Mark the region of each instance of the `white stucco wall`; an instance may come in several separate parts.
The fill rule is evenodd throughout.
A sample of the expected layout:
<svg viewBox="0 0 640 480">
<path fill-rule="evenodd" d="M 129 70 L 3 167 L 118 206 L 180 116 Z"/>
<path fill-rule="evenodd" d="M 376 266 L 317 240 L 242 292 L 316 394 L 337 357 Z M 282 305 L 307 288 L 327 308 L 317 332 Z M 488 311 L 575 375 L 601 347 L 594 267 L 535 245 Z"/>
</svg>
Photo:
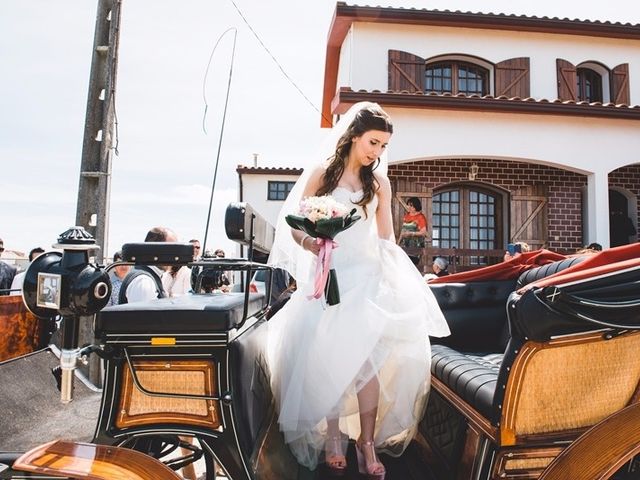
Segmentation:
<svg viewBox="0 0 640 480">
<path fill-rule="evenodd" d="M 298 177 L 290 175 L 248 174 L 242 174 L 243 190 L 243 201 L 250 204 L 256 211 L 272 225 L 275 226 L 278 214 L 284 202 L 280 201 L 267 200 L 268 192 L 268 181 L 290 181 L 295 182 Z"/>
<path fill-rule="evenodd" d="M 636 121 L 543 115 L 386 108 L 394 123 L 394 135 L 388 149 L 389 161 L 393 163 L 432 158 L 498 158 L 531 161 L 569 169 L 583 174 L 599 172 L 605 174 L 622 166 L 640 162 L 640 122 Z"/>
<path fill-rule="evenodd" d="M 640 103 L 640 61 L 634 61 L 640 58 L 640 41 L 610 38 L 480 29 L 364 23 L 355 23 L 343 43 L 338 86 L 349 86 L 354 90 L 365 89 L 386 91 L 388 87 L 388 49 L 394 49 L 408 52 L 426 59 L 446 54 L 461 54 L 477 56 L 493 63 L 516 57 L 529 57 L 531 72 L 531 96 L 535 98 L 557 99 L 556 58 L 562 58 L 576 65 L 586 62 L 599 62 L 610 69 L 622 63 L 629 63 L 630 93 L 632 105 Z"/>
</svg>

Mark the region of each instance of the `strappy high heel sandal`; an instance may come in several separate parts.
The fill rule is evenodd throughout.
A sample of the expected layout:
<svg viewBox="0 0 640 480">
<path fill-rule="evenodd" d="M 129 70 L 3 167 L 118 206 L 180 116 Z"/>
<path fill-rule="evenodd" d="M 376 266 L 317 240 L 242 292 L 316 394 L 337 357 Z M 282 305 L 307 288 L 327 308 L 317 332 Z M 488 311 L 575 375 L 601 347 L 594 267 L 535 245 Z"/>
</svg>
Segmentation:
<svg viewBox="0 0 640 480">
<path fill-rule="evenodd" d="M 357 456 L 359 473 L 367 475 L 367 480 L 384 480 L 386 474 L 386 470 L 383 464 L 379 460 L 376 455 L 373 441 L 366 442 L 356 442 L 356 452 Z M 366 463 L 365 449 L 370 451 L 374 460 L 371 464 Z"/>
<path fill-rule="evenodd" d="M 342 437 L 338 435 L 339 436 L 330 436 L 325 439 L 325 462 L 330 475 L 336 477 L 345 475 L 347 468 L 346 456 L 342 452 Z"/>
</svg>

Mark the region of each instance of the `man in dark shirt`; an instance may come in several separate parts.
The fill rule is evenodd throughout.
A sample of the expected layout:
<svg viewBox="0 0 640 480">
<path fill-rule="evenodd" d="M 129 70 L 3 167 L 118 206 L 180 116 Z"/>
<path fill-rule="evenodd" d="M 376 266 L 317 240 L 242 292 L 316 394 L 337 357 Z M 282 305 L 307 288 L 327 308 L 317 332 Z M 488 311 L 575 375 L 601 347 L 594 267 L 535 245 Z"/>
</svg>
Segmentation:
<svg viewBox="0 0 640 480">
<path fill-rule="evenodd" d="M 14 277 L 16 273 L 16 268 L 10 265 L 5 262 L 0 260 L 0 295 L 9 295 L 9 291 Z M 0 237 L 0 256 L 4 250 L 4 244 L 2 239 Z"/>
</svg>

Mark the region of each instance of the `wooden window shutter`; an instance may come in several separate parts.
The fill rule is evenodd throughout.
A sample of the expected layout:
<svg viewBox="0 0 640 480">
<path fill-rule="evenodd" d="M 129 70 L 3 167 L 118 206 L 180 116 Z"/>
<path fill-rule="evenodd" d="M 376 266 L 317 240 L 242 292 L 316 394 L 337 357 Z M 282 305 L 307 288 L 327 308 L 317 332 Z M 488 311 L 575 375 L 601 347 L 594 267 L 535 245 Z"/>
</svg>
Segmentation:
<svg viewBox="0 0 640 480">
<path fill-rule="evenodd" d="M 577 70 L 575 66 L 569 62 L 563 59 L 556 59 L 557 71 L 558 99 L 565 101 L 570 100 L 577 101 Z"/>
<path fill-rule="evenodd" d="M 515 97 L 526 98 L 530 97 L 530 61 L 528 57 L 521 57 L 505 60 L 495 64 L 495 97 L 504 95 L 510 98 Z"/>
<path fill-rule="evenodd" d="M 425 60 L 418 56 L 406 52 L 395 50 L 389 50 L 388 76 L 389 84 L 389 90 L 394 91 L 400 91 L 405 90 L 411 92 L 424 91 Z"/>
<path fill-rule="evenodd" d="M 626 63 L 614 67 L 611 73 L 611 101 L 616 104 L 623 104 L 630 105 L 629 73 L 629 65 Z"/>
<path fill-rule="evenodd" d="M 522 187 L 512 193 L 510 201 L 510 233 L 509 237 L 511 242 L 516 242 L 520 241 L 528 243 L 533 250 L 545 247 L 548 241 L 548 214 L 547 210 L 548 196 L 546 185 L 540 184 L 536 184 Z"/>
</svg>

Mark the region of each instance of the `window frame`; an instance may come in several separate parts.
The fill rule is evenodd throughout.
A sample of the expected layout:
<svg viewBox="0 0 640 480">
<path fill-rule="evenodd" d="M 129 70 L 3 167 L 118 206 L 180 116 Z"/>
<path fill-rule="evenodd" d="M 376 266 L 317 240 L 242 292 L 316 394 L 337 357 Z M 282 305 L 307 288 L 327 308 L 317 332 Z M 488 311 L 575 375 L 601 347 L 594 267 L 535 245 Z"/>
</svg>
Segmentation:
<svg viewBox="0 0 640 480">
<path fill-rule="evenodd" d="M 433 247 L 440 248 L 454 248 L 453 244 L 443 247 L 441 243 L 435 244 L 436 238 L 432 230 L 443 227 L 435 222 L 435 216 L 442 213 L 436 213 L 436 205 L 439 195 L 445 193 L 458 192 L 458 243 L 455 248 L 472 250 L 471 245 L 471 228 L 479 228 L 471 226 L 471 204 L 470 195 L 472 191 L 492 197 L 494 201 L 494 226 L 495 236 L 492 247 L 477 250 L 496 250 L 502 248 L 506 239 L 507 227 L 504 220 L 508 218 L 509 202 L 501 191 L 493 189 L 482 183 L 464 183 L 447 184 L 433 191 L 431 206 L 431 228 L 434 242 Z M 483 264 L 478 257 L 478 264 Z M 437 235 L 439 241 L 441 236 Z"/>
<path fill-rule="evenodd" d="M 467 60 L 453 59 L 448 59 L 433 59 L 428 61 L 425 65 L 425 71 L 423 81 L 423 91 L 426 93 L 434 92 L 440 94 L 450 93 L 452 95 L 457 95 L 460 93 L 467 95 L 478 95 L 483 96 L 491 94 L 491 72 L 489 68 Z M 429 76 L 429 72 L 434 70 L 437 67 L 451 69 L 451 91 L 431 89 L 427 89 L 427 83 Z M 482 88 L 481 92 L 461 92 L 459 88 L 459 83 L 460 79 L 459 75 L 462 67 L 466 68 L 467 71 L 472 70 L 478 71 L 482 79 Z M 447 78 L 445 77 L 430 77 L 433 78 Z"/>
<path fill-rule="evenodd" d="M 267 183 L 267 201 L 285 201 L 292 189 L 296 182 L 295 181 L 279 180 L 269 180 Z M 280 192 L 284 194 L 284 198 L 272 198 L 272 193 L 279 197 Z M 284 186 L 283 191 L 276 188 L 272 188 L 272 186 L 276 187 L 280 185 Z"/>
<path fill-rule="evenodd" d="M 603 103 L 605 97 L 604 92 L 604 83 L 602 75 L 599 72 L 588 66 L 578 66 L 576 69 L 576 95 L 577 101 L 586 101 L 590 103 L 597 102 Z M 591 82 L 591 84 L 596 83 L 595 86 L 600 97 L 594 98 L 587 98 L 587 81 Z"/>
</svg>

